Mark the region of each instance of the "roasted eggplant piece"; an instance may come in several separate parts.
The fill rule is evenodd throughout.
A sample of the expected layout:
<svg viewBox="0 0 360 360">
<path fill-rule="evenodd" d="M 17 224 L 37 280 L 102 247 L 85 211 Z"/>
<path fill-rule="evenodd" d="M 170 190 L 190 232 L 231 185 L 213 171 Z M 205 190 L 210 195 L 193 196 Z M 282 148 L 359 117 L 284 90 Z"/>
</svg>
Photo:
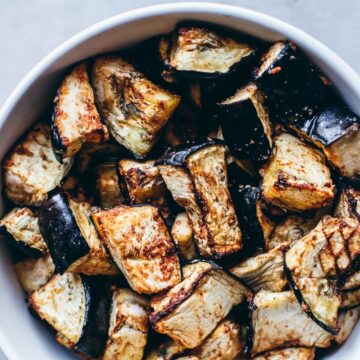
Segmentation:
<svg viewBox="0 0 360 360">
<path fill-rule="evenodd" d="M 334 338 L 337 344 L 343 344 L 350 336 L 359 318 L 360 314 L 360 308 L 355 308 L 357 309 L 353 309 L 342 311 L 339 313 L 338 322 L 340 329 L 339 334 Z"/>
<path fill-rule="evenodd" d="M 19 262 L 15 265 L 15 271 L 18 279 L 22 288 L 27 294 L 31 294 L 33 292 L 37 290 L 48 282 L 53 276 L 55 271 L 55 267 L 52 260 L 50 255 L 47 254 L 37 259 L 26 259 Z"/>
<path fill-rule="evenodd" d="M 360 306 L 360 289 L 355 289 L 353 290 L 342 291 L 341 294 L 341 305 L 340 307 L 342 310 L 347 309 L 351 309 L 356 308 Z"/>
<path fill-rule="evenodd" d="M 291 291 L 276 293 L 261 290 L 255 295 L 250 308 L 250 317 L 251 321 L 247 342 L 250 348 L 252 356 L 265 352 L 288 346 L 288 345 L 306 347 L 310 348 L 315 347 L 325 348 L 330 346 L 333 335 L 323 329 L 319 326 L 304 312 Z"/>
<path fill-rule="evenodd" d="M 229 313 L 234 306 L 240 304 L 250 292 L 246 287 L 225 272 L 215 264 L 203 261 L 199 261 L 183 267 L 183 281 L 175 286 L 164 294 L 158 295 L 151 300 L 151 306 L 154 310 L 150 315 L 150 321 L 154 330 L 162 334 L 168 335 L 181 345 L 187 348 L 193 349 L 203 343 L 204 340 Z M 199 307 L 200 302 L 203 306 Z"/>
<path fill-rule="evenodd" d="M 280 41 L 271 45 L 262 58 L 258 67 L 254 70 L 253 75 L 256 82 L 265 93 L 268 99 L 268 103 L 271 107 L 272 113 L 280 120 L 292 118 L 307 117 L 312 114 L 325 100 L 329 92 L 329 81 L 320 74 L 317 70 L 291 41 Z"/>
<path fill-rule="evenodd" d="M 58 91 L 54 101 L 55 105 L 51 126 L 51 131 L 52 143 L 55 153 L 60 159 L 70 157 L 76 154 L 80 149 L 83 143 L 89 142 L 96 143 L 107 141 L 109 136 L 107 128 L 101 122 L 100 117 L 95 105 L 93 90 L 90 84 L 86 68 L 86 63 L 82 62 L 73 69 L 69 75 L 65 77 Z"/>
<path fill-rule="evenodd" d="M 113 293 L 110 314 L 110 322 L 108 334 L 108 340 L 101 360 L 120 360 L 124 359 L 139 360 L 143 359 L 144 349 L 147 342 L 148 322 L 148 305 L 146 299 L 128 289 L 122 289 L 116 288 Z"/>
<path fill-rule="evenodd" d="M 78 202 L 86 202 L 90 204 L 95 204 L 95 200 L 93 194 L 91 190 L 87 185 L 86 181 L 82 182 L 80 177 L 69 174 L 63 181 L 60 187 L 60 191 L 64 193 L 70 198 Z"/>
<path fill-rule="evenodd" d="M 256 360 L 311 360 L 315 359 L 315 348 L 298 347 L 294 347 L 292 348 L 288 348 L 280 350 L 276 350 L 268 352 L 262 355 L 257 356 L 253 359 Z"/>
<path fill-rule="evenodd" d="M 271 149 L 273 144 L 272 137 L 272 126 L 267 108 L 265 104 L 265 99 L 262 93 L 255 84 L 252 83 L 238 90 L 231 96 L 218 104 L 218 114 L 222 129 L 224 138 L 233 154 L 238 158 L 252 160 L 257 162 L 261 162 L 267 159 L 271 154 Z"/>
<path fill-rule="evenodd" d="M 68 273 L 61 275 L 57 274 L 45 285 L 31 294 L 29 301 L 31 307 L 39 316 L 43 320 L 47 322 L 59 333 L 67 340 L 68 345 L 77 351 L 82 352 L 92 357 L 96 358 L 102 353 L 106 340 L 108 325 L 108 314 L 109 300 L 106 291 L 98 284 L 96 279 L 91 278 L 72 273 Z"/>
<path fill-rule="evenodd" d="M 236 211 L 237 217 L 240 225 L 243 232 L 244 242 L 249 248 L 265 248 L 269 242 L 269 238 L 273 230 L 275 225 L 264 212 L 261 202 L 260 195 L 260 189 L 257 187 L 246 185 L 240 185 L 230 190 Z"/>
<path fill-rule="evenodd" d="M 50 139 L 50 127 L 42 123 L 38 123 L 28 132 L 24 139 L 15 146 L 7 157 L 3 165 L 3 169 L 5 192 L 7 196 L 13 203 L 23 205 L 38 205 L 47 198 L 47 193 L 55 188 L 67 174 L 72 164 L 72 159 L 65 159 L 61 164 L 57 161 L 53 152 Z"/>
<path fill-rule="evenodd" d="M 145 358 L 145 360 L 169 360 L 178 359 L 178 356 L 183 353 L 186 349 L 178 343 L 172 340 L 169 340 L 150 352 Z"/>
<path fill-rule="evenodd" d="M 255 49 L 246 43 L 235 40 L 218 34 L 210 29 L 197 27 L 180 27 L 174 31 L 171 37 L 163 38 L 162 47 L 163 59 L 168 65 L 169 69 L 164 73 L 165 79 L 168 77 L 182 79 L 211 78 L 226 74 L 239 66 L 246 65 L 255 53 Z"/>
<path fill-rule="evenodd" d="M 167 289 L 174 286 L 180 282 L 181 278 L 181 273 L 179 259 L 176 250 L 176 248 L 163 220 L 155 207 L 148 205 L 141 206 L 119 206 L 109 210 L 95 212 L 92 217 L 98 232 L 103 241 L 109 250 L 114 260 L 127 279 L 131 287 L 138 293 L 153 294 Z"/>
<path fill-rule="evenodd" d="M 302 211 L 318 209 L 324 207 L 332 201 L 334 197 L 334 186 L 330 176 L 330 172 L 321 153 L 302 142 L 293 136 L 286 133 L 281 133 L 275 140 L 275 145 L 273 154 L 268 163 L 262 170 L 263 174 L 262 192 L 265 200 L 281 208 L 296 211 Z"/>
<path fill-rule="evenodd" d="M 284 249 L 276 248 L 266 253 L 261 254 L 250 258 L 233 266 L 229 271 L 247 285 L 255 292 L 257 292 L 262 289 L 274 292 L 280 292 L 284 290 L 287 284 L 284 272 Z"/>
<path fill-rule="evenodd" d="M 145 162 L 140 162 L 133 160 L 123 159 L 118 162 L 118 167 L 121 178 L 124 183 L 126 188 L 126 192 L 131 204 L 140 204 L 149 203 L 160 208 L 165 204 L 168 192 L 159 170 L 154 164 L 154 160 L 150 160 Z"/>
<path fill-rule="evenodd" d="M 191 223 L 186 213 L 181 213 L 176 216 L 173 226 L 172 225 L 171 234 L 173 239 L 177 246 L 182 257 L 187 260 L 192 260 L 197 256 L 197 252 L 195 247 L 193 235 L 193 231 L 191 225 Z"/>
<path fill-rule="evenodd" d="M 31 257 L 39 257 L 48 251 L 48 247 L 41 234 L 39 228 L 38 219 L 34 212 L 30 209 L 25 207 L 23 208 L 14 208 L 0 220 L 0 234 L 11 244 L 15 246 L 25 254 Z"/>
<path fill-rule="evenodd" d="M 205 257 L 213 257 L 217 258 L 234 253 L 240 250 L 242 246 L 242 236 L 228 188 L 225 154 L 225 146 L 217 140 L 206 139 L 195 144 L 188 144 L 170 149 L 157 163 L 163 178 L 175 201 L 185 209 L 193 228 L 195 242 L 201 255 Z"/>
<path fill-rule="evenodd" d="M 161 130 L 167 122 L 169 118 L 180 102 L 180 97 L 162 89 L 148 80 L 131 65 L 119 57 L 111 56 L 97 58 L 94 64 L 92 77 L 96 101 L 103 119 L 112 135 L 117 141 L 128 149 L 138 158 L 144 158 L 155 144 Z"/>
<path fill-rule="evenodd" d="M 270 250 L 275 248 L 279 246 L 287 246 L 291 247 L 299 240 L 309 233 L 317 224 L 313 218 L 309 219 L 296 215 L 290 215 L 281 221 L 275 228 L 270 237 L 269 243 L 267 245 L 267 249 Z"/>
<path fill-rule="evenodd" d="M 342 218 L 346 220 L 351 219 L 355 221 L 360 225 L 360 192 L 350 187 L 346 187 L 342 192 L 340 196 L 339 200 L 334 213 L 334 216 Z"/>
<path fill-rule="evenodd" d="M 334 288 L 335 286 L 334 281 L 338 280 L 338 283 L 342 281 L 344 275 L 348 272 L 352 272 L 354 267 L 358 267 L 358 259 L 360 252 L 360 234 L 358 226 L 340 219 L 333 218 L 329 216 L 325 216 L 313 230 L 300 240 L 286 253 L 285 260 L 285 272 L 289 282 L 296 296 L 306 313 L 316 322 L 325 329 L 333 334 L 337 334 L 338 330 L 336 325 L 338 310 L 341 304 L 341 298 Z"/>
<path fill-rule="evenodd" d="M 189 355 L 195 356 L 201 360 L 232 360 L 237 359 L 241 352 L 243 351 L 244 345 L 240 338 L 240 325 L 230 319 L 225 319 L 216 328 L 200 347 L 193 349 Z"/>
<path fill-rule="evenodd" d="M 39 210 L 39 222 L 40 230 L 48 246 L 57 272 L 61 274 L 66 271 L 82 273 L 88 275 L 117 275 L 118 269 L 112 261 L 100 239 L 90 218 L 91 210 L 91 206 L 86 203 L 79 203 L 71 199 L 67 199 L 65 195 L 59 192 L 55 192 L 51 197 L 43 203 Z"/>
<path fill-rule="evenodd" d="M 97 165 L 95 170 L 96 176 L 96 188 L 101 208 L 111 208 L 122 204 L 125 200 L 122 194 L 119 179 L 117 168 L 117 165 L 115 161 L 109 161 Z"/>
<path fill-rule="evenodd" d="M 356 181 L 360 180 L 360 166 L 358 163 L 358 156 L 360 149 L 360 117 L 353 113 L 346 105 L 331 104 L 323 107 L 320 111 L 305 119 L 291 121 L 290 118 L 285 125 L 303 138 L 321 149 L 325 155 L 329 163 L 343 176 Z"/>
</svg>

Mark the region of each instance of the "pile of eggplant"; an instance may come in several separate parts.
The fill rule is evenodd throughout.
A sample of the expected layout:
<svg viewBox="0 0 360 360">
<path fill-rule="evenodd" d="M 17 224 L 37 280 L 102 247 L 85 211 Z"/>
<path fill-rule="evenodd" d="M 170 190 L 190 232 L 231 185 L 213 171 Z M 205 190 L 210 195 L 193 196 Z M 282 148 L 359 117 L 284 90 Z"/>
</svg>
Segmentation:
<svg viewBox="0 0 360 360">
<path fill-rule="evenodd" d="M 4 191 L 9 211 L 0 219 L 0 235 L 9 244 L 16 263 L 15 270 L 32 314 L 50 326 L 57 342 L 86 358 L 100 359 L 195 360 L 276 359 L 309 360 L 321 357 L 326 348 L 344 343 L 350 335 L 360 314 L 360 118 L 349 109 L 328 80 L 291 41 L 281 41 L 270 44 L 206 24 L 183 23 L 168 34 L 157 36 L 121 53 L 107 54 L 85 60 L 71 68 L 59 86 L 49 120 L 45 115 L 12 148 L 2 164 Z"/>
</svg>

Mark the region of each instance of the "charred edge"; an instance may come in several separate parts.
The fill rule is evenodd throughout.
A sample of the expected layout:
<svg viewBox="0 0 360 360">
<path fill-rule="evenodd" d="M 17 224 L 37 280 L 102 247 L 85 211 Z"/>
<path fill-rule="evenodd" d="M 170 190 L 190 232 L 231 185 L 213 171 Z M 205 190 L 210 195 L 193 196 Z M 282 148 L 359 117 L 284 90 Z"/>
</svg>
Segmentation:
<svg viewBox="0 0 360 360">
<path fill-rule="evenodd" d="M 110 295 L 108 291 L 100 288 L 99 284 L 96 283 L 96 279 L 92 279 L 83 275 L 81 276 L 84 288 L 86 301 L 85 316 L 82 333 L 79 340 L 75 346 L 75 350 L 82 352 L 92 357 L 97 358 L 102 354 L 107 338 L 107 334 L 109 322 L 109 317 Z"/>
<path fill-rule="evenodd" d="M 318 325 L 326 331 L 333 335 L 338 335 L 339 331 L 339 329 L 331 327 L 332 326 L 327 325 L 318 319 L 312 312 L 310 308 L 304 299 L 301 292 L 298 288 L 295 282 L 292 277 L 291 271 L 287 268 L 285 257 L 284 260 L 284 272 L 289 285 L 301 307 L 308 316 Z"/>
<path fill-rule="evenodd" d="M 190 297 L 205 278 L 213 269 L 214 268 L 210 268 L 210 269 L 203 271 L 198 277 L 192 284 L 189 290 L 181 294 L 170 301 L 170 303 L 164 310 L 153 313 L 150 314 L 149 319 L 152 327 L 156 332 L 156 323 L 168 315 L 172 312 L 182 303 Z"/>
<path fill-rule="evenodd" d="M 180 144 L 172 148 L 169 148 L 160 159 L 156 160 L 154 164 L 155 166 L 159 165 L 163 165 L 182 166 L 187 158 L 187 157 L 201 149 L 209 146 L 216 145 L 225 145 L 225 141 L 218 139 L 200 138 L 193 141 L 184 144 Z"/>
<path fill-rule="evenodd" d="M 118 182 L 121 194 L 124 199 L 126 205 L 130 205 L 131 204 L 130 197 L 127 186 L 125 178 L 125 176 L 121 170 L 120 166 L 119 165 L 119 161 L 117 161 L 116 164 L 116 170 L 118 178 Z"/>
<path fill-rule="evenodd" d="M 55 273 L 63 274 L 69 266 L 77 260 L 89 253 L 90 248 L 87 242 L 83 236 L 77 224 L 74 216 L 69 206 L 67 198 L 64 194 L 57 189 L 41 206 L 39 213 L 39 225 L 40 231 L 44 239 L 48 246 L 50 254 L 55 266 Z M 49 242 L 48 234 L 56 235 L 51 237 Z M 59 198 L 54 200 L 57 196 Z"/>
<path fill-rule="evenodd" d="M 0 227 L 0 236 L 1 236 L 6 240 L 10 247 L 13 247 L 17 249 L 23 253 L 23 254 L 32 258 L 38 258 L 42 256 L 42 252 L 39 250 L 35 248 L 33 248 L 26 244 L 20 241 L 17 241 L 6 229 L 6 225 L 5 227 L 4 225 Z"/>
<path fill-rule="evenodd" d="M 348 278 L 360 269 L 360 254 L 356 256 L 356 258 L 352 261 L 351 262 L 349 268 L 343 273 L 339 276 L 336 286 L 339 289 L 341 289 L 345 284 Z M 349 256 L 348 256 L 349 258 L 351 257 Z"/>
<path fill-rule="evenodd" d="M 54 153 L 55 157 L 59 163 L 62 163 L 64 153 L 66 152 L 66 148 L 62 142 L 60 135 L 56 126 L 55 119 L 57 110 L 56 99 L 55 102 L 55 107 L 54 111 L 52 115 L 50 130 L 52 148 Z"/>
<path fill-rule="evenodd" d="M 253 345 L 254 335 L 254 329 L 252 319 L 252 314 L 256 309 L 257 308 L 254 302 L 254 297 L 252 297 L 247 300 L 248 308 L 248 320 L 247 331 L 246 335 L 244 352 L 247 359 L 251 359 L 252 357 L 252 353 L 251 355 Z"/>
<path fill-rule="evenodd" d="M 356 198 L 352 195 L 351 190 L 352 189 L 347 188 L 344 190 L 347 200 L 348 200 L 351 212 L 356 218 L 360 223 L 360 215 L 357 210 L 357 202 Z"/>
</svg>

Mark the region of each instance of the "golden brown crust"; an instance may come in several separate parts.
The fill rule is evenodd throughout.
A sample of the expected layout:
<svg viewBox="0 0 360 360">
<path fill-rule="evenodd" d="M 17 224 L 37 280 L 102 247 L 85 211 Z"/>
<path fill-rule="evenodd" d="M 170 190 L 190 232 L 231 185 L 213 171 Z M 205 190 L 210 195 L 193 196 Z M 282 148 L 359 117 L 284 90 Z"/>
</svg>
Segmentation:
<svg viewBox="0 0 360 360">
<path fill-rule="evenodd" d="M 144 158 L 149 152 L 155 143 L 159 135 L 160 130 L 164 127 L 172 113 L 178 105 L 180 101 L 180 97 L 162 89 L 148 80 L 131 65 L 119 57 L 113 56 L 105 56 L 96 59 L 93 69 L 92 77 L 96 100 L 103 118 L 114 138 L 121 144 L 130 150 L 137 158 Z"/>
<path fill-rule="evenodd" d="M 139 293 L 153 294 L 169 288 L 177 284 L 181 279 L 179 259 L 176 252 L 176 248 L 157 209 L 148 205 L 142 206 L 119 206 L 109 210 L 99 211 L 91 215 L 100 236 L 112 255 L 114 260 L 127 278 L 132 288 Z"/>
<path fill-rule="evenodd" d="M 55 106 L 53 120 L 53 124 L 64 150 L 63 157 L 70 157 L 80 150 L 82 144 L 87 142 L 94 143 L 100 143 L 107 140 L 109 136 L 106 126 L 102 124 L 97 110 L 95 106 L 94 96 L 92 88 L 90 84 L 85 62 L 82 62 L 73 69 L 69 75 L 65 77 L 58 91 L 55 101 Z"/>
<path fill-rule="evenodd" d="M 50 130 L 49 126 L 43 123 L 38 123 L 26 134 L 25 138 L 16 145 L 11 151 L 7 157 L 3 165 L 3 169 L 5 192 L 8 198 L 16 204 L 33 205 L 39 205 L 47 197 L 47 193 L 58 186 L 69 170 L 72 163 L 72 159 L 66 159 L 60 164 L 55 157 L 52 147 L 50 137 Z"/>
<path fill-rule="evenodd" d="M 321 208 L 330 203 L 334 197 L 334 186 L 331 179 L 329 170 L 325 164 L 325 160 L 321 153 L 302 142 L 293 136 L 282 132 L 275 140 L 275 146 L 272 157 L 266 167 L 262 169 L 263 177 L 262 190 L 265 200 L 279 207 L 296 211 L 303 211 Z"/>
</svg>

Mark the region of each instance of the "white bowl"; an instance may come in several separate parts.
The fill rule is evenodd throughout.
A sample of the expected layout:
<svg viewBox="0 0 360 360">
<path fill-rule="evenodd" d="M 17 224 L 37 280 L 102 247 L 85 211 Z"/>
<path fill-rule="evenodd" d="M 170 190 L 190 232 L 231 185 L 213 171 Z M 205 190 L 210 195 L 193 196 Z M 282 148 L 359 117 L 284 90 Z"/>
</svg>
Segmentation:
<svg viewBox="0 0 360 360">
<path fill-rule="evenodd" d="M 315 39 L 298 29 L 277 19 L 243 8 L 221 4 L 207 3 L 178 3 L 148 7 L 124 13 L 101 22 L 85 30 L 63 43 L 40 62 L 22 81 L 8 99 L 0 112 L 0 160 L 18 138 L 42 113 L 47 104 L 51 102 L 56 86 L 69 65 L 93 55 L 129 46 L 154 35 L 167 32 L 180 20 L 200 20 L 222 25 L 268 40 L 290 39 L 300 46 L 335 84 L 353 110 L 360 114 L 360 78 L 347 64 L 328 48 Z M 10 360 L 36 359 L 41 360 L 71 359 L 76 357 L 55 343 L 51 333 L 30 315 L 24 301 L 24 296 L 18 284 L 6 249 L 3 245 L 0 250 L 0 282 L 1 286 L 0 307 L 0 347 Z M 329 359 L 352 359 L 360 354 L 360 326 L 358 326 L 351 337 L 344 346 L 325 357 Z"/>
</svg>

